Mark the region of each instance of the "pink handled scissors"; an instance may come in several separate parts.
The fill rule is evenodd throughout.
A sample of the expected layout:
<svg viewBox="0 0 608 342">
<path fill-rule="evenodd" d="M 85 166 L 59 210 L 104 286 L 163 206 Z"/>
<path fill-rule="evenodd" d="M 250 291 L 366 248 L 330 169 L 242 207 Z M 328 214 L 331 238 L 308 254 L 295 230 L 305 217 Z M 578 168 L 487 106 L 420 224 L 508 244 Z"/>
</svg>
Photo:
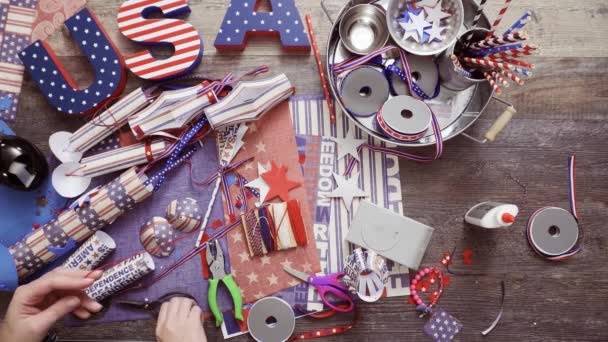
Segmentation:
<svg viewBox="0 0 608 342">
<path fill-rule="evenodd" d="M 348 287 L 343 284 L 340 280 L 345 274 L 341 272 L 323 276 L 312 276 L 302 272 L 286 267 L 284 267 L 284 271 L 301 280 L 302 280 L 315 287 L 324 303 L 332 309 L 338 312 L 351 312 L 354 308 L 354 303 L 349 293 Z M 340 306 L 335 305 L 326 298 L 327 294 L 338 299 L 343 300 L 348 302 L 348 307 Z"/>
</svg>

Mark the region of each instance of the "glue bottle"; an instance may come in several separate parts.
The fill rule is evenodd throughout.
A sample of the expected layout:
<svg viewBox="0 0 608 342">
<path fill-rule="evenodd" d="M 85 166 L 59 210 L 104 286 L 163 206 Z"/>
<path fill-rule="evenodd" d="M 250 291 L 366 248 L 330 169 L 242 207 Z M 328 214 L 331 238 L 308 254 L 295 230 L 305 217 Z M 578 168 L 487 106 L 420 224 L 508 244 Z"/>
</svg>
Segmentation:
<svg viewBox="0 0 608 342">
<path fill-rule="evenodd" d="M 465 221 L 471 224 L 484 228 L 495 229 L 493 228 L 507 227 L 513 224 L 518 213 L 518 207 L 515 205 L 488 201 L 476 205 L 469 210 L 465 215 Z"/>
</svg>

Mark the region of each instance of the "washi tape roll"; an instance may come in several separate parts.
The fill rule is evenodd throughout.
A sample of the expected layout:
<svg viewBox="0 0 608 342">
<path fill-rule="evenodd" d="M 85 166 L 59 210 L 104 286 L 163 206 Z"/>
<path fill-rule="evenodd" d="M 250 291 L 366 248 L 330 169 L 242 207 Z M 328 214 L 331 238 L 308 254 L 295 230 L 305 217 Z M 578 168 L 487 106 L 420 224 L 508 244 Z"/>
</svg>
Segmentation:
<svg viewBox="0 0 608 342">
<path fill-rule="evenodd" d="M 547 207 L 539 210 L 533 214 L 528 223 L 528 233 L 529 241 L 536 250 L 547 256 L 558 256 L 566 253 L 572 249 L 576 244 L 579 238 L 579 227 L 577 222 L 573 215 L 565 209 L 554 207 Z"/>
<path fill-rule="evenodd" d="M 378 69 L 367 66 L 361 66 L 347 73 L 341 81 L 339 86 L 341 99 L 345 107 L 355 116 L 367 117 L 375 114 L 382 105 L 389 98 L 389 84 L 387 78 Z"/>
<path fill-rule="evenodd" d="M 286 341 L 293 333 L 295 326 L 295 316 L 293 310 L 289 304 L 282 299 L 275 297 L 266 297 L 256 302 L 252 307 L 249 313 L 247 321 L 250 334 L 256 341 L 263 342 L 279 342 Z"/>
<path fill-rule="evenodd" d="M 178 199 L 171 201 L 167 209 L 166 217 L 169 223 L 172 225 L 175 230 L 186 233 L 193 231 L 201 226 L 201 211 L 196 200 L 192 198 L 186 198 L 182 199 Z"/>
<path fill-rule="evenodd" d="M 425 103 L 410 96 L 395 96 L 388 100 L 377 113 L 376 120 L 379 127 L 385 134 L 399 141 L 415 141 L 420 139 L 425 136 L 431 124 L 432 114 L 429 108 Z"/>
<path fill-rule="evenodd" d="M 61 266 L 65 268 L 87 270 L 92 270 L 99 266 L 103 261 L 107 257 L 116 249 L 116 243 L 106 232 L 98 231 L 93 235 L 80 246 Z"/>
<path fill-rule="evenodd" d="M 344 268 L 345 276 L 343 280 L 350 290 L 357 293 L 360 299 L 367 302 L 374 302 L 380 299 L 384 292 L 385 284 L 388 279 L 388 270 L 385 259 L 379 256 L 374 251 L 363 251 L 359 248 L 354 250 L 352 254 L 348 257 Z"/>
<path fill-rule="evenodd" d="M 409 64 L 412 77 L 418 87 L 428 95 L 436 93 L 436 88 L 438 88 L 439 82 L 439 72 L 433 56 L 420 56 L 411 54 L 407 54 L 407 59 Z"/>
<path fill-rule="evenodd" d="M 102 277 L 84 291 L 88 296 L 97 301 L 101 301 L 118 292 L 127 286 L 142 278 L 149 273 L 155 270 L 155 266 L 154 261 L 150 254 L 144 252 L 136 255 L 110 268 L 103 273 Z"/>
<path fill-rule="evenodd" d="M 146 251 L 155 256 L 160 257 L 167 257 L 173 252 L 175 248 L 173 243 L 174 235 L 172 228 L 168 221 L 164 218 L 160 217 L 154 217 L 143 225 L 140 232 L 140 240 Z"/>
</svg>

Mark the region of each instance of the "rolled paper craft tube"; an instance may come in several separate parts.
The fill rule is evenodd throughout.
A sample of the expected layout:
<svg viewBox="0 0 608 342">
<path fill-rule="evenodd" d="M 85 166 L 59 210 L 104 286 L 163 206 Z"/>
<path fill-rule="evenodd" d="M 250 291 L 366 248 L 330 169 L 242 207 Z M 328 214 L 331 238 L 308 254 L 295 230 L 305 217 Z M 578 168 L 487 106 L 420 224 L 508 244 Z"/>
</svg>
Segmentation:
<svg viewBox="0 0 608 342">
<path fill-rule="evenodd" d="M 112 237 L 102 231 L 98 231 L 84 242 L 62 265 L 62 267 L 71 269 L 92 270 L 98 267 L 116 248 L 116 244 Z"/>
<path fill-rule="evenodd" d="M 158 257 L 167 257 L 174 251 L 175 247 L 173 242 L 174 236 L 173 230 L 167 219 L 160 217 L 154 217 L 143 225 L 140 230 L 140 241 L 147 252 Z"/>
<path fill-rule="evenodd" d="M 144 252 L 136 255 L 110 268 L 103 273 L 102 277 L 84 291 L 88 296 L 97 301 L 101 301 L 120 291 L 129 285 L 142 278 L 146 275 L 154 271 L 155 267 L 154 261 L 151 255 Z"/>
<path fill-rule="evenodd" d="M 201 227 L 201 211 L 196 200 L 192 198 L 187 198 L 179 200 L 177 199 L 170 203 L 167 209 L 166 217 L 168 221 L 173 227 L 175 230 L 186 233 L 190 232 Z"/>
<path fill-rule="evenodd" d="M 79 176 L 92 178 L 107 174 L 116 171 L 129 168 L 135 166 L 154 161 L 165 152 L 172 145 L 164 140 L 158 140 L 153 142 L 140 143 L 125 147 L 102 153 L 83 159 L 75 170 L 71 172 L 70 176 Z"/>
<path fill-rule="evenodd" d="M 14 245 L 8 248 L 14 259 L 18 274 L 20 279 L 24 279 L 52 262 L 60 255 L 60 248 L 65 247 L 68 241 L 81 242 L 85 240 L 97 231 L 112 223 L 117 218 L 136 204 L 141 202 L 150 196 L 153 190 L 153 185 L 146 186 L 147 176 L 143 173 L 139 174 L 132 168 L 91 195 L 89 205 L 65 210 L 54 220 L 35 230 L 30 233 Z M 58 242 L 53 238 L 58 236 Z"/>
</svg>

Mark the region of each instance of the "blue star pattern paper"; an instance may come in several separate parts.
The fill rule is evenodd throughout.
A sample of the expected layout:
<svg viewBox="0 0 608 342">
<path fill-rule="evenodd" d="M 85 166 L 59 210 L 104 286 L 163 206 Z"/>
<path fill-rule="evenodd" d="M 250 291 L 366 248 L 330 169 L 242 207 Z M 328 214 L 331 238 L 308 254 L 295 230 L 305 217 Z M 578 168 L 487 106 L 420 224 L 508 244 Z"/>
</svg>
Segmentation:
<svg viewBox="0 0 608 342">
<path fill-rule="evenodd" d="M 463 325 L 458 320 L 441 308 L 440 307 L 432 316 L 423 327 L 423 331 L 435 341 L 438 342 L 447 342 L 453 340 L 454 336 L 462 329 Z"/>
<path fill-rule="evenodd" d="M 233 49 L 240 50 L 244 49 L 247 42 L 248 35 L 253 34 L 268 34 L 280 36 L 281 43 L 284 48 L 290 50 L 303 50 L 308 51 L 310 47 L 307 33 L 304 28 L 303 22 L 295 4 L 293 0 L 270 0 L 272 8 L 271 12 L 256 12 L 257 0 L 233 0 L 230 4 L 214 44 L 217 49 Z"/>
<path fill-rule="evenodd" d="M 87 58 L 94 69 L 95 79 L 87 89 L 78 89 L 63 67 L 62 63 L 58 61 L 52 49 L 45 42 L 37 41 L 26 48 L 19 54 L 26 70 L 39 87 L 49 103 L 59 111 L 69 114 L 83 114 L 91 112 L 122 92 L 126 81 L 126 73 L 123 59 L 92 13 L 86 7 L 67 20 L 65 24 L 70 34 Z"/>
</svg>

